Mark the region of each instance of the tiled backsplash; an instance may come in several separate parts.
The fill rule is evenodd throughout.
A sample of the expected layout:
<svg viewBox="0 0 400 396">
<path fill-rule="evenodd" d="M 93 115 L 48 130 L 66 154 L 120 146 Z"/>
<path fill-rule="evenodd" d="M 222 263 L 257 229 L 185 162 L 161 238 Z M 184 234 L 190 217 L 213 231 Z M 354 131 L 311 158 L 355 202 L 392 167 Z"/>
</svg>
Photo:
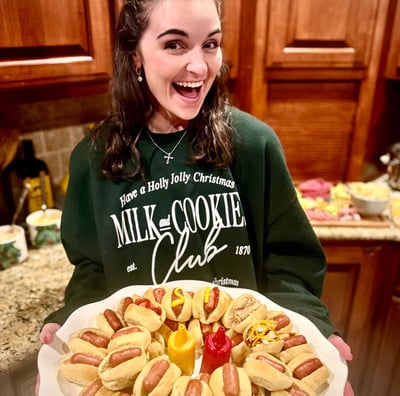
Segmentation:
<svg viewBox="0 0 400 396">
<path fill-rule="evenodd" d="M 69 164 L 69 160 L 72 150 L 76 145 L 90 130 L 90 125 L 86 124 L 81 125 L 77 125 L 27 133 L 21 135 L 20 139 L 30 139 L 33 141 L 36 157 L 44 161 L 48 166 L 54 186 L 57 187 L 68 171 Z"/>
</svg>

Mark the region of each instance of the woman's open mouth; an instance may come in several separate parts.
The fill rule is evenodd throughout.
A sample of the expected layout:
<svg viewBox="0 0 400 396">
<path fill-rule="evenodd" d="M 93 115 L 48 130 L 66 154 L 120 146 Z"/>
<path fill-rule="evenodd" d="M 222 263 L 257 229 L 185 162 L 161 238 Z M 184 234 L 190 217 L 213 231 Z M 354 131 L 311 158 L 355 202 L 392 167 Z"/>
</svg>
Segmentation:
<svg viewBox="0 0 400 396">
<path fill-rule="evenodd" d="M 194 81 L 190 82 L 181 81 L 173 83 L 173 85 L 175 89 L 178 93 L 186 98 L 193 99 L 197 97 L 200 91 L 200 90 L 204 83 L 204 81 Z"/>
</svg>

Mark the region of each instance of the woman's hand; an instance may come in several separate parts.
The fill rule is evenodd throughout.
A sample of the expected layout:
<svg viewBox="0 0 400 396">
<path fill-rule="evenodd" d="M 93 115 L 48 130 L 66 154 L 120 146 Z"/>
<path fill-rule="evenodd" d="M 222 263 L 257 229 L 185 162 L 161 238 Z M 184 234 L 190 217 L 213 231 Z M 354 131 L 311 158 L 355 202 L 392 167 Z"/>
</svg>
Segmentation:
<svg viewBox="0 0 400 396">
<path fill-rule="evenodd" d="M 345 360 L 350 362 L 353 358 L 353 357 L 350 346 L 344 342 L 344 340 L 340 337 L 337 335 L 333 334 L 328 337 L 328 341 L 330 341 L 336 348 L 339 352 L 341 357 Z M 354 396 L 354 392 L 350 383 L 347 380 L 344 391 L 344 396 Z"/>
<path fill-rule="evenodd" d="M 55 333 L 59 330 L 61 326 L 59 324 L 55 323 L 48 323 L 43 326 L 41 331 L 39 335 L 39 339 L 42 344 L 50 344 L 53 342 Z M 38 396 L 39 392 L 40 382 L 40 377 L 38 373 L 35 389 L 35 396 Z"/>
<path fill-rule="evenodd" d="M 43 326 L 43 327 L 39 335 L 39 339 L 42 344 L 50 344 L 52 343 L 54 338 L 54 334 L 59 330 L 61 326 L 59 324 L 55 323 L 48 323 Z"/>
</svg>

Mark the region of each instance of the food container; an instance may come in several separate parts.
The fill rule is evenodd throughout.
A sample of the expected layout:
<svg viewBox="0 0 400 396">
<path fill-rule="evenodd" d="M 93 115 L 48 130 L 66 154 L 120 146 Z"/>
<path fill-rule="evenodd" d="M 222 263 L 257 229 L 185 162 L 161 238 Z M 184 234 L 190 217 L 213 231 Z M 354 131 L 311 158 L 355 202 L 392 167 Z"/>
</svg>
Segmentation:
<svg viewBox="0 0 400 396">
<path fill-rule="evenodd" d="M 25 260 L 28 256 L 27 244 L 25 234 L 25 230 L 21 226 L 15 225 L 4 225 L 0 227 L 0 270 L 6 269 Z"/>
<path fill-rule="evenodd" d="M 369 182 L 371 183 L 354 182 L 356 183 L 350 183 L 350 196 L 352 205 L 357 208 L 358 212 L 362 215 L 367 216 L 377 216 L 382 214 L 386 208 L 390 200 L 390 188 L 386 184 L 380 183 Z"/>
<path fill-rule="evenodd" d="M 385 154 L 380 157 L 382 163 L 387 165 L 388 183 L 390 187 L 396 190 L 400 190 L 400 142 L 392 145 L 388 153 Z"/>
<path fill-rule="evenodd" d="M 28 226 L 30 241 L 33 247 L 39 248 L 52 246 L 60 242 L 61 239 L 60 234 L 60 227 L 62 210 L 57 209 L 48 209 L 36 211 L 27 216 L 26 221 Z"/>
</svg>

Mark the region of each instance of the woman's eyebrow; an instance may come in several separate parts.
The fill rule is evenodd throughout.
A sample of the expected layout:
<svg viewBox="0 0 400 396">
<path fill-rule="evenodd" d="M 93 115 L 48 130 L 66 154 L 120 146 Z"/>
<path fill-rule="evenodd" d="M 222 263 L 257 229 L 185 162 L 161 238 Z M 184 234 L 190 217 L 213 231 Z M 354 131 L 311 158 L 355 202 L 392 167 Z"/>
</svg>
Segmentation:
<svg viewBox="0 0 400 396">
<path fill-rule="evenodd" d="M 158 39 L 166 35 L 178 35 L 186 37 L 190 36 L 185 31 L 178 29 L 169 29 L 161 33 L 157 36 L 157 40 Z M 208 37 L 210 37 L 214 35 L 222 32 L 220 28 L 216 29 L 209 34 Z"/>
</svg>

